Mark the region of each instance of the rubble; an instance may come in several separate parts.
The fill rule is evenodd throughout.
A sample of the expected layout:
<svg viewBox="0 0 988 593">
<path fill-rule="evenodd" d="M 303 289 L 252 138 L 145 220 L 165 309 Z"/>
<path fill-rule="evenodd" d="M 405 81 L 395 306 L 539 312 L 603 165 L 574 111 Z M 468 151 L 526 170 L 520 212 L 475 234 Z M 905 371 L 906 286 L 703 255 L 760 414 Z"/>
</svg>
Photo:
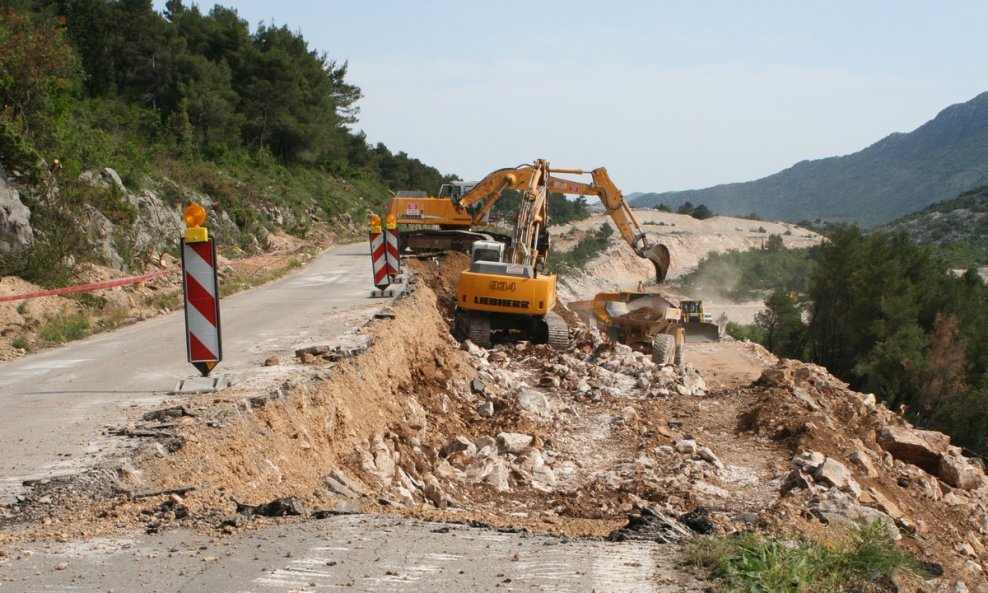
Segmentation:
<svg viewBox="0 0 988 593">
<path fill-rule="evenodd" d="M 145 468 L 153 480 L 166 475 L 171 486 L 201 481 L 202 456 L 221 467 L 208 481 L 225 489 L 192 493 L 188 509 L 223 509 L 231 495 L 283 502 L 275 507 L 245 505 L 227 526 L 237 530 L 251 514 L 329 509 L 312 514 L 370 511 L 378 504 L 392 512 L 439 519 L 474 520 L 501 526 L 516 525 L 560 533 L 673 542 L 701 533 L 776 528 L 810 537 L 831 537 L 835 526 L 878 520 L 907 545 L 937 549 L 936 558 L 960 574 L 967 562 L 988 562 L 983 539 L 988 531 L 987 489 L 982 469 L 962 456 L 942 434 L 915 430 L 868 394 L 855 393 L 819 366 L 774 359 L 759 346 L 727 343 L 709 347 L 741 357 L 758 370 L 725 386 L 723 376 L 704 376 L 699 366 L 659 366 L 638 353 L 606 341 L 591 328 L 577 328 L 571 349 L 560 353 L 544 345 L 495 343 L 490 349 L 453 341 L 432 303 L 413 293 L 416 315 L 405 315 L 401 306 L 360 356 L 333 361 L 333 372 L 311 382 L 289 385 L 260 405 L 232 404 L 222 423 L 204 428 L 206 421 L 221 416 L 218 410 L 187 410 L 197 415 L 193 427 L 180 424 L 184 416 L 156 418 L 187 441 L 183 449 Z M 55 504 L 35 506 L 48 514 L 60 499 L 52 495 Z M 215 452 L 236 451 L 236 463 Z M 304 352 L 322 365 L 324 353 Z"/>
</svg>

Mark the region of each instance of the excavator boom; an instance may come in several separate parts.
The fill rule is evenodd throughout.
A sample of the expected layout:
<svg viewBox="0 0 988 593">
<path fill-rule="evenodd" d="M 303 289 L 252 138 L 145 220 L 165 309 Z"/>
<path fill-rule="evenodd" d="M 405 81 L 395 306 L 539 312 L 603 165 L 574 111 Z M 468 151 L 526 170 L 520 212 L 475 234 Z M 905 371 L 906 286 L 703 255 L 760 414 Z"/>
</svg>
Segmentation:
<svg viewBox="0 0 988 593">
<path fill-rule="evenodd" d="M 588 184 L 550 176 L 549 190 L 561 193 L 597 196 L 614 222 L 620 234 L 639 256 L 648 259 L 653 263 L 657 285 L 665 281 L 671 259 L 668 248 L 661 244 L 650 245 L 642 228 L 629 205 L 624 199 L 622 194 L 610 178 L 605 168 L 601 167 L 589 172 L 593 180 L 593 184 Z M 587 174 L 581 169 L 551 169 L 551 173 Z"/>
</svg>

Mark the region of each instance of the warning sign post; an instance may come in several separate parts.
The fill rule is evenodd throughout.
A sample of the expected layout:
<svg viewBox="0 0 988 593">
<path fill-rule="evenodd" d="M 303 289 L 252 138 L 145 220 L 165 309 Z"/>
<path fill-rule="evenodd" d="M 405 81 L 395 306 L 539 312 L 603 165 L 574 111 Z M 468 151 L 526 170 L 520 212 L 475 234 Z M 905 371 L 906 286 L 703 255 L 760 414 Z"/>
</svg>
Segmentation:
<svg viewBox="0 0 988 593">
<path fill-rule="evenodd" d="M 205 378 L 222 359 L 222 350 L 216 250 L 215 241 L 208 237 L 207 229 L 202 226 L 206 217 L 204 209 L 194 203 L 185 210 L 184 219 L 188 227 L 181 243 L 182 252 L 183 288 L 185 308 L 187 359 Z"/>
</svg>

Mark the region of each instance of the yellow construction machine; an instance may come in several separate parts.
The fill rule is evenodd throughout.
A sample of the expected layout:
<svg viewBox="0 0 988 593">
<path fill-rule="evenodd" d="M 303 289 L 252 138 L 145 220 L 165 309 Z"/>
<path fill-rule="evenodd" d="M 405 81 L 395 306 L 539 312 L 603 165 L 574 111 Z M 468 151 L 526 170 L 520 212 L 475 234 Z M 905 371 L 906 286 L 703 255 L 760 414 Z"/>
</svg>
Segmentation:
<svg viewBox="0 0 988 593">
<path fill-rule="evenodd" d="M 721 327 L 713 322 L 712 315 L 705 313 L 703 307 L 703 302 L 699 300 L 688 300 L 679 302 L 679 307 L 682 313 L 682 320 L 688 341 L 692 342 L 713 341 L 719 341 L 722 333 Z"/>
<path fill-rule="evenodd" d="M 490 346 L 493 332 L 507 332 L 515 339 L 528 339 L 562 349 L 569 344 L 568 325 L 555 313 L 557 277 L 546 271 L 546 261 L 550 247 L 548 228 L 548 193 L 553 192 L 599 196 L 621 234 L 638 255 L 651 261 L 655 268 L 656 280 L 661 283 L 665 278 L 669 263 L 669 251 L 664 245 L 650 245 L 634 214 L 602 167 L 589 172 L 578 169 L 551 169 L 545 160 L 536 160 L 534 164 L 498 170 L 490 174 L 459 198 L 456 205 L 466 210 L 479 204 L 476 213 L 487 212 L 503 191 L 511 189 L 523 191 L 510 245 L 494 241 L 479 241 L 472 244 L 470 268 L 461 273 L 457 296 L 456 333 L 482 346 Z M 591 184 L 553 177 L 553 173 L 590 174 L 594 180 Z"/>
<path fill-rule="evenodd" d="M 661 364 L 682 364 L 685 339 L 682 310 L 658 294 L 622 291 L 618 292 L 598 293 L 592 301 L 592 311 L 598 326 L 611 340 L 623 343 L 638 351 L 651 355 L 654 362 Z"/>
<path fill-rule="evenodd" d="M 487 228 L 483 232 L 475 229 L 489 225 L 489 214 L 493 201 L 468 208 L 461 206 L 460 199 L 476 186 L 478 182 L 451 181 L 442 185 L 436 197 L 427 196 L 423 191 L 397 191 L 387 204 L 387 214 L 394 217 L 399 227 L 399 250 L 416 252 L 445 250 L 468 251 L 473 242 L 480 240 L 509 240 L 509 235 Z"/>
</svg>

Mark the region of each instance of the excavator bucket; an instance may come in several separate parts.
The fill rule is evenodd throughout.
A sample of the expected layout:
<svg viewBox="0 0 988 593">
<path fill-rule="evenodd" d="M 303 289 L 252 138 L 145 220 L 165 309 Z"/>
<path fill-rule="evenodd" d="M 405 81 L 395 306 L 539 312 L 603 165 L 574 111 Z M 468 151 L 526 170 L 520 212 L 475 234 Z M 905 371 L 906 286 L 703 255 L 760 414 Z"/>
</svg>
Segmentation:
<svg viewBox="0 0 988 593">
<path fill-rule="evenodd" d="M 670 264 L 670 254 L 668 248 L 663 244 L 657 244 L 645 249 L 642 255 L 651 261 L 655 267 L 656 277 L 656 282 L 661 285 L 665 280 Z"/>
</svg>

